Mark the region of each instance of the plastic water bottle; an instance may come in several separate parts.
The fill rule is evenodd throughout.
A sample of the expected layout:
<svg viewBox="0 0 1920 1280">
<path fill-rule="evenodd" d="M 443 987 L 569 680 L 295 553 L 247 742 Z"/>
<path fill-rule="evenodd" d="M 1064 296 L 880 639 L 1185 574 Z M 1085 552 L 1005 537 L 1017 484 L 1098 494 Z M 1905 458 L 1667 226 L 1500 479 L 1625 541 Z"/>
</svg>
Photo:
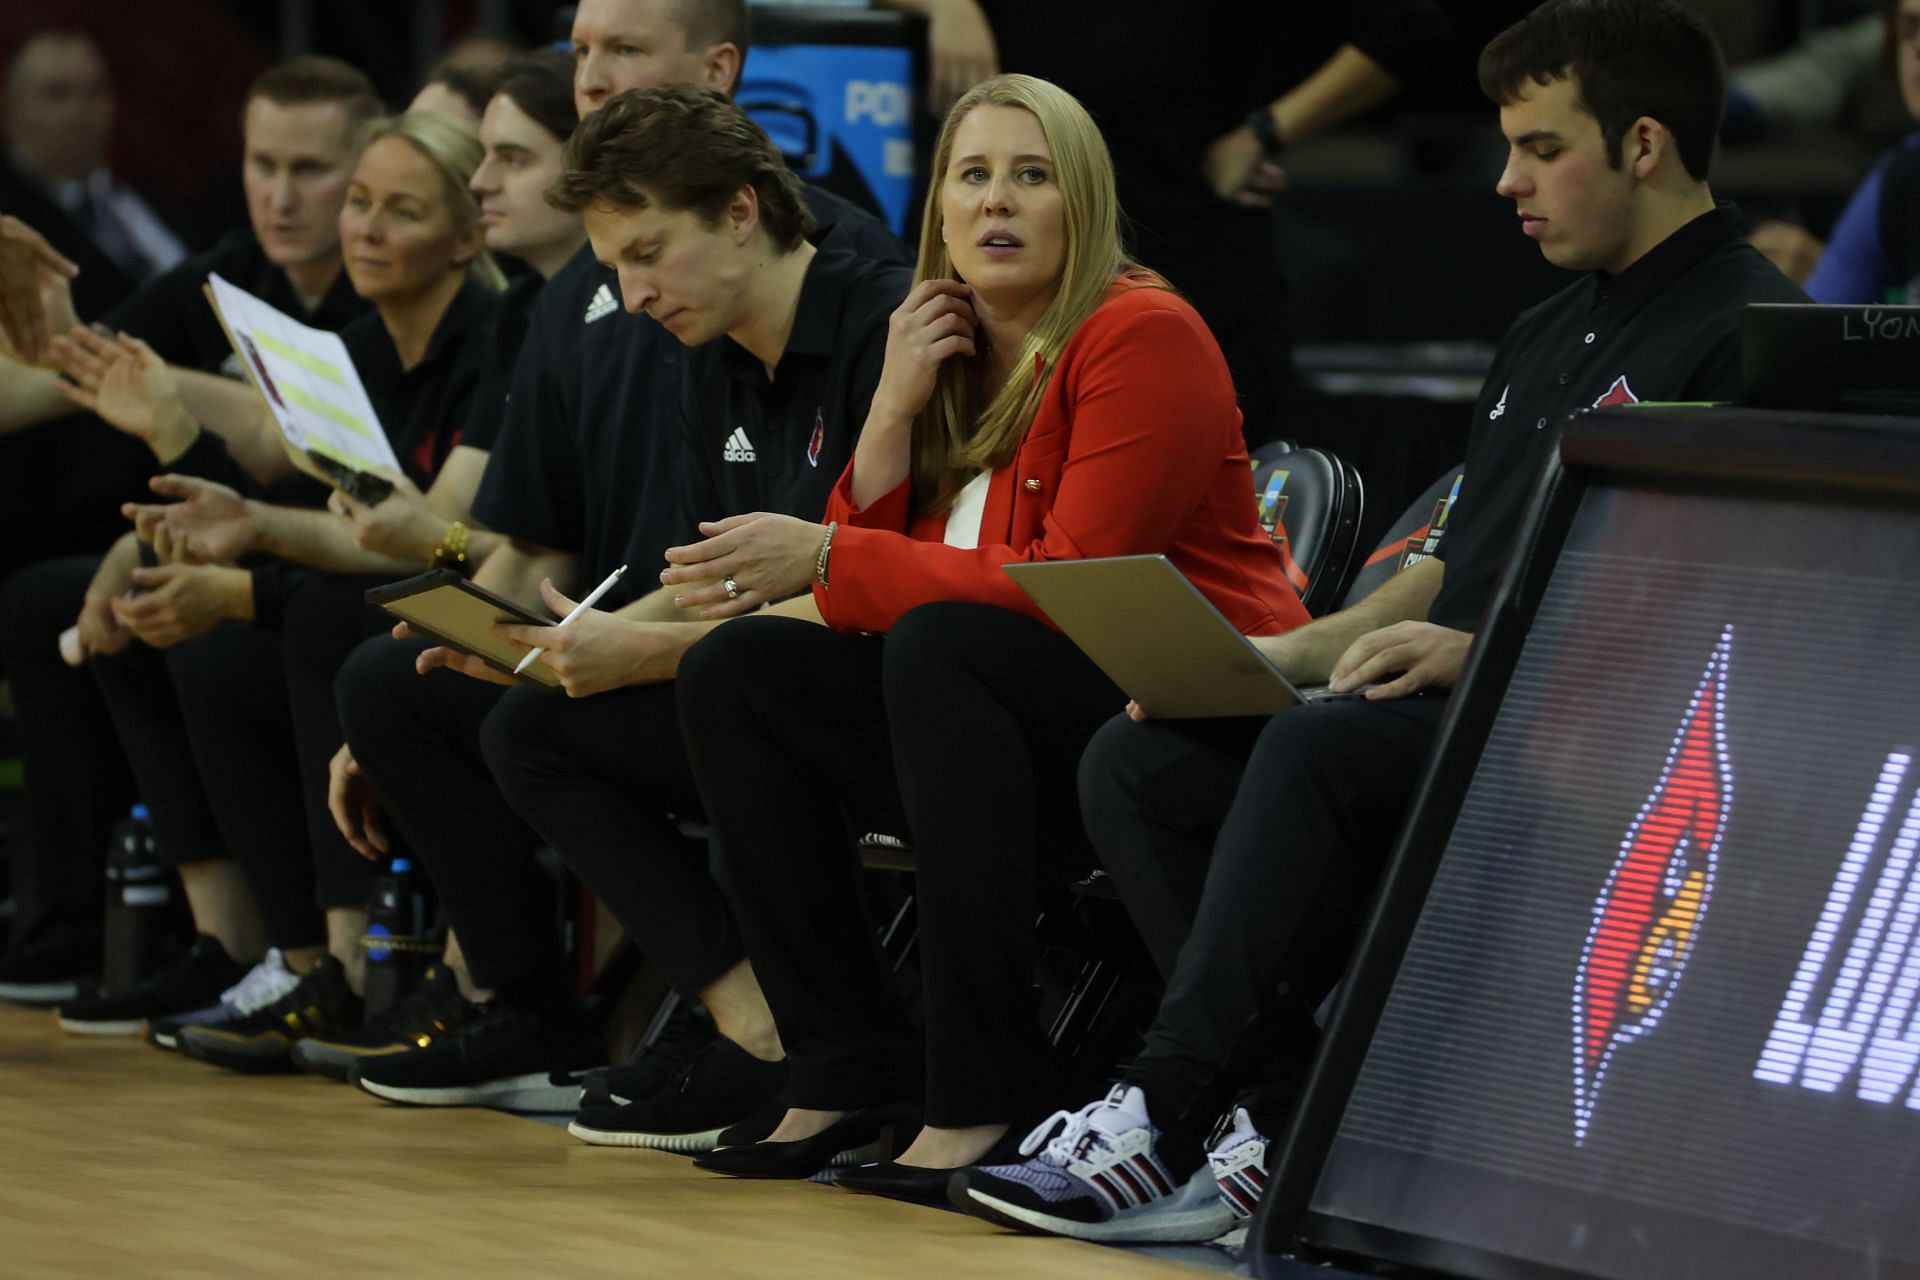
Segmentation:
<svg viewBox="0 0 1920 1280">
<path fill-rule="evenodd" d="M 166 960 L 173 944 L 173 875 L 160 856 L 157 837 L 146 805 L 135 804 L 128 818 L 114 826 L 107 855 L 102 986 L 107 993 L 123 992 L 157 970 Z"/>
<path fill-rule="evenodd" d="M 437 951 L 428 936 L 429 917 L 423 881 L 407 857 L 394 857 L 387 872 L 374 880 L 369 903 L 369 921 L 363 942 L 366 950 L 365 1005 L 368 1019 L 382 1015 L 413 990 Z"/>
</svg>

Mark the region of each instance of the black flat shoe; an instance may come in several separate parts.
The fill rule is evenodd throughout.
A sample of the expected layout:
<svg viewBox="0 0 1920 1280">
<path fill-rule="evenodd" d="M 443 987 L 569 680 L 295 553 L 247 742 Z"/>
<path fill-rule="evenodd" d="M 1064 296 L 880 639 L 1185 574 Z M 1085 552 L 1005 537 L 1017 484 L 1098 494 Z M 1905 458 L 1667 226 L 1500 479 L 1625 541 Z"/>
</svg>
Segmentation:
<svg viewBox="0 0 1920 1280">
<path fill-rule="evenodd" d="M 737 1177 L 776 1179 L 807 1179 L 824 1170 L 842 1151 L 863 1146 L 892 1135 L 892 1130 L 918 1124 L 919 1110 L 915 1104 L 895 1104 L 852 1111 L 813 1137 L 795 1141 L 758 1143 L 716 1149 L 695 1157 L 696 1167 Z"/>
<path fill-rule="evenodd" d="M 947 1204 L 948 1183 L 958 1170 L 903 1165 L 893 1161 L 884 1161 L 852 1168 L 839 1175 L 835 1185 L 851 1190 L 916 1203 Z"/>
</svg>

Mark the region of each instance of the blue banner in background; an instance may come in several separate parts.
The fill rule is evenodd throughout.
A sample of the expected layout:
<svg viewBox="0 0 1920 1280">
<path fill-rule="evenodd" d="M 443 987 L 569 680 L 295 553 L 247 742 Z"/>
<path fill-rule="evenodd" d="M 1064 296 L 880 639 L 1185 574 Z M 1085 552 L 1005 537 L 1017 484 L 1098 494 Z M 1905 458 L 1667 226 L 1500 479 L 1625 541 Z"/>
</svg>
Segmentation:
<svg viewBox="0 0 1920 1280">
<path fill-rule="evenodd" d="M 754 45 L 747 60 L 747 72 L 735 100 L 768 134 L 800 177 L 874 210 L 898 236 L 905 237 L 914 187 L 912 56 L 908 48 L 825 44 Z"/>
</svg>

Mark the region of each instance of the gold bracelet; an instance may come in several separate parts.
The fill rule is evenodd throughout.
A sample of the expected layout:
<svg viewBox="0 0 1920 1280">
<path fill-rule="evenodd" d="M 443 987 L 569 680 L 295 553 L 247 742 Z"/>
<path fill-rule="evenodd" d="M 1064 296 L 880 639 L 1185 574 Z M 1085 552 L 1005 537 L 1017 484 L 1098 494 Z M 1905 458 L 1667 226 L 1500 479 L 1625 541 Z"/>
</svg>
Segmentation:
<svg viewBox="0 0 1920 1280">
<path fill-rule="evenodd" d="M 439 545 L 429 558 L 429 568 L 448 568 L 464 574 L 468 571 L 466 550 L 469 532 L 462 521 L 453 521 L 449 525 Z"/>
<path fill-rule="evenodd" d="M 828 585 L 828 567 L 831 544 L 838 526 L 836 522 L 830 522 L 826 527 L 825 535 L 816 559 L 814 578 L 817 583 L 823 586 Z"/>
</svg>

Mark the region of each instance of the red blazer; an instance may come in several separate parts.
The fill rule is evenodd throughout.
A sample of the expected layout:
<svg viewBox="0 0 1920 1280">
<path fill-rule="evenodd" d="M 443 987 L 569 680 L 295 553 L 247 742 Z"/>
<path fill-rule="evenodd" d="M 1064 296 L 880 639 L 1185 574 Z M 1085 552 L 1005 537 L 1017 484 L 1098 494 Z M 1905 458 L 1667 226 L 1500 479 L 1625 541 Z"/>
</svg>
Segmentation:
<svg viewBox="0 0 1920 1280">
<path fill-rule="evenodd" d="M 1163 553 L 1246 635 L 1272 634 L 1299 626 L 1309 618 L 1282 570 L 1278 551 L 1257 522 L 1250 467 L 1229 372 L 1217 344 L 1194 308 L 1169 290 L 1121 280 L 1069 341 L 1013 463 L 992 475 L 975 550 L 944 545 L 946 515 L 912 517 L 909 480 L 859 511 L 851 500 L 851 464 L 828 500 L 825 519 L 840 522 L 830 552 L 829 586 L 813 588 L 824 621 L 839 629 L 884 632 L 905 612 L 924 603 L 955 600 L 980 602 L 1046 620 L 1000 567 L 1003 563 Z"/>
</svg>

